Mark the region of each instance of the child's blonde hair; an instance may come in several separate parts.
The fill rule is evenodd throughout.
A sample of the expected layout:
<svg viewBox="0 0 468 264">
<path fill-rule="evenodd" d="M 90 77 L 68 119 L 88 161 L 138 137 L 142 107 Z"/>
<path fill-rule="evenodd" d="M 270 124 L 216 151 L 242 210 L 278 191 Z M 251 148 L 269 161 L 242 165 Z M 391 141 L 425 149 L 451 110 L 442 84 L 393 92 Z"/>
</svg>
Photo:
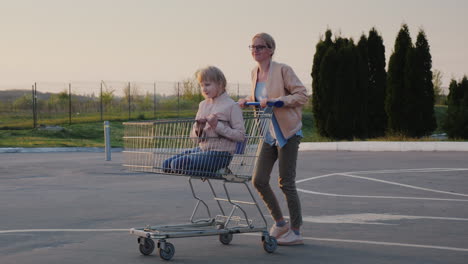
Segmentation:
<svg viewBox="0 0 468 264">
<path fill-rule="evenodd" d="M 226 91 L 226 87 L 227 83 L 226 79 L 222 71 L 218 68 L 214 66 L 207 66 L 207 67 L 199 69 L 195 74 L 198 81 L 200 83 L 204 81 L 208 81 L 217 83 L 221 90 L 218 94 L 221 94 Z"/>
</svg>

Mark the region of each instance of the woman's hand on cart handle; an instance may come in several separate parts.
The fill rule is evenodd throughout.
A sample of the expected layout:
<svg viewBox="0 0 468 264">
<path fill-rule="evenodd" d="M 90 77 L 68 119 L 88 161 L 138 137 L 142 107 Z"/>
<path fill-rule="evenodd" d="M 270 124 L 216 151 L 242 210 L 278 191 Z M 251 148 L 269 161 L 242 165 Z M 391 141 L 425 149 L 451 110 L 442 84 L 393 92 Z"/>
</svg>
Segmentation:
<svg viewBox="0 0 468 264">
<path fill-rule="evenodd" d="M 282 101 L 267 101 L 266 104 L 267 106 L 272 107 L 280 107 L 284 106 L 284 102 Z M 259 102 L 244 102 L 244 105 L 247 106 L 261 106 L 261 103 Z"/>
<path fill-rule="evenodd" d="M 245 99 L 239 99 L 237 103 L 238 103 L 238 104 L 241 108 L 245 108 L 247 105 L 246 104 L 247 100 Z"/>
<path fill-rule="evenodd" d="M 269 102 L 268 98 L 262 98 L 261 100 L 260 98 L 259 104 L 260 102 L 260 107 L 262 108 L 266 108 L 267 106 L 268 100 Z"/>
</svg>

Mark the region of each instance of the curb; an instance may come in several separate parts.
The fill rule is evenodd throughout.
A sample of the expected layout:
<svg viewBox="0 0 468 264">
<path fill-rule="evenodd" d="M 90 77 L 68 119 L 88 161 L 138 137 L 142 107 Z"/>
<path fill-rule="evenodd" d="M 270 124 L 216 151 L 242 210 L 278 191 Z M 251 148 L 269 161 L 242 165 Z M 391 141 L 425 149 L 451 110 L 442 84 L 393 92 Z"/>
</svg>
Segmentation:
<svg viewBox="0 0 468 264">
<path fill-rule="evenodd" d="M 23 148 L 19 147 L 17 148 L 0 148 L 0 153 L 37 153 L 58 152 L 105 152 L 105 148 L 95 147 L 61 147 L 33 148 Z M 123 148 L 112 148 L 111 152 L 119 152 L 123 151 Z"/>
<path fill-rule="evenodd" d="M 468 151 L 468 142 L 442 142 L 438 141 L 432 142 L 383 142 L 361 141 L 354 141 L 352 142 L 304 142 L 300 144 L 299 151 L 364 151 L 368 152 L 391 151 L 398 151 L 400 152 L 407 151 Z M 105 148 L 93 147 L 67 147 L 53 148 L 0 148 L 0 153 L 35 153 L 58 152 L 105 152 Z M 112 148 L 111 152 L 122 152 L 124 148 Z"/>
<path fill-rule="evenodd" d="M 399 152 L 406 151 L 468 151 L 468 142 L 442 142 L 438 141 L 430 142 L 413 142 L 409 141 L 393 142 L 383 142 L 361 141 L 355 141 L 351 142 L 309 142 L 301 143 L 299 150 L 302 151 L 401 151 Z"/>
</svg>

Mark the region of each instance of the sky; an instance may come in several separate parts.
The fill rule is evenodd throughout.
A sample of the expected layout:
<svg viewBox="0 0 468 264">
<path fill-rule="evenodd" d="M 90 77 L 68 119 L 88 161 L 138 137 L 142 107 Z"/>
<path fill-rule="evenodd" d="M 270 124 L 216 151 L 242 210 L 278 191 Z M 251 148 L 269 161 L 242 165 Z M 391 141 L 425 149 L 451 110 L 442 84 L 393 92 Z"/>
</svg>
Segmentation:
<svg viewBox="0 0 468 264">
<path fill-rule="evenodd" d="M 468 0 L 345 0 L 325 1 L 303 0 L 68 0 L 0 0 L 0 88 L 28 86 L 35 82 L 98 82 L 102 80 L 143 82 L 166 81 L 180 81 L 192 77 L 196 69 L 213 64 L 221 69 L 230 83 L 250 83 L 250 69 L 255 65 L 248 48 L 254 35 L 259 32 L 267 32 L 274 37 L 277 45 L 274 60 L 290 65 L 305 85 L 313 82 L 310 76 L 315 46 L 326 30 L 331 29 L 334 34 L 358 40 L 362 33 L 367 34 L 372 27 L 376 28 L 384 39 L 387 61 L 392 52 L 396 36 L 403 23 L 407 23 L 414 43 L 419 30 L 424 28 L 430 45 L 434 68 L 443 72 L 443 86 L 448 86 L 451 78 L 461 79 L 468 71 Z"/>
</svg>

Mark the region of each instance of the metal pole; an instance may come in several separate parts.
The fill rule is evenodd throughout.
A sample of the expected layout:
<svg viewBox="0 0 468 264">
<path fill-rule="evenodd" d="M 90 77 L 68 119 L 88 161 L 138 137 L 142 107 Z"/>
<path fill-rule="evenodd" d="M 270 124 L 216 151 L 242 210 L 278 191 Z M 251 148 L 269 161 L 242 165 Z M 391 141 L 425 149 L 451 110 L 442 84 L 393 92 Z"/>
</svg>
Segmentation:
<svg viewBox="0 0 468 264">
<path fill-rule="evenodd" d="M 110 136 L 110 128 L 109 121 L 104 121 L 104 128 L 105 146 L 105 159 L 106 161 L 110 161 L 111 159 L 111 153 Z"/>
<path fill-rule="evenodd" d="M 71 112 L 72 108 L 71 95 L 71 83 L 69 83 L 69 125 L 71 125 L 71 116 L 72 116 Z"/>
</svg>

